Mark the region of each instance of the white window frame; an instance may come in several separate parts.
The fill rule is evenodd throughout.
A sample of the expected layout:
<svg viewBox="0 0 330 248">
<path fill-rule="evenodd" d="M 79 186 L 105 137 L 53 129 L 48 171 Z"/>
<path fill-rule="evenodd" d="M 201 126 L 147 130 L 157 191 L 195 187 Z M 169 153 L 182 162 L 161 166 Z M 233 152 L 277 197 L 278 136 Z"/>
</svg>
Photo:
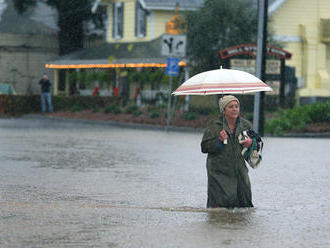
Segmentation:
<svg viewBox="0 0 330 248">
<path fill-rule="evenodd" d="M 113 38 L 115 39 L 119 39 L 123 38 L 123 32 L 124 26 L 123 22 L 124 18 L 124 6 L 123 2 L 117 2 L 113 4 Z"/>
<path fill-rule="evenodd" d="M 136 10 L 135 16 L 136 14 L 135 23 L 135 36 L 139 38 L 142 38 L 146 36 L 147 29 L 146 31 L 147 25 L 147 11 L 145 10 L 140 2 L 141 1 L 136 1 L 136 5 L 135 12 Z"/>
</svg>

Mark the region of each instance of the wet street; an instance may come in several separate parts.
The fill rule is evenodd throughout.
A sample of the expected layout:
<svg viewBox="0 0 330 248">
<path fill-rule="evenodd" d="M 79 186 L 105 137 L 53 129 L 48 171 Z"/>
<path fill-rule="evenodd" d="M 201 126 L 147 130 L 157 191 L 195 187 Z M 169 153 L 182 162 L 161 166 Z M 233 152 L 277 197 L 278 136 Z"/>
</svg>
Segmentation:
<svg viewBox="0 0 330 248">
<path fill-rule="evenodd" d="M 27 117 L 18 119 L 0 119 L 0 248 L 94 247 L 133 248 L 139 247 L 168 248 L 211 248 L 216 247 L 291 248 L 330 248 L 330 139 L 305 138 L 265 138 L 264 159 L 259 168 L 250 170 L 254 209 L 206 209 L 207 178 L 205 164 L 206 156 L 200 152 L 201 133 L 135 129 L 101 124 L 83 123 L 34 117 Z"/>
</svg>

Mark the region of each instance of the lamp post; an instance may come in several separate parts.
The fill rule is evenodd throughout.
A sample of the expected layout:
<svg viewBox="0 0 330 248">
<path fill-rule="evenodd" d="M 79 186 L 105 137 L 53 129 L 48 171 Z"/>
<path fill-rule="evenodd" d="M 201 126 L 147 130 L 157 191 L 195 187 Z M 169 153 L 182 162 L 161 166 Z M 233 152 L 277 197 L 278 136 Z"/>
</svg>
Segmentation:
<svg viewBox="0 0 330 248">
<path fill-rule="evenodd" d="M 256 70 L 256 76 L 265 82 L 265 58 L 266 52 L 267 30 L 267 22 L 268 14 L 267 16 L 268 6 L 268 0 L 258 0 L 258 28 L 257 47 Z M 253 125 L 253 129 L 257 132 L 262 136 L 264 135 L 264 100 L 265 92 L 259 92 L 255 94 L 254 101 L 254 110 Z"/>
</svg>

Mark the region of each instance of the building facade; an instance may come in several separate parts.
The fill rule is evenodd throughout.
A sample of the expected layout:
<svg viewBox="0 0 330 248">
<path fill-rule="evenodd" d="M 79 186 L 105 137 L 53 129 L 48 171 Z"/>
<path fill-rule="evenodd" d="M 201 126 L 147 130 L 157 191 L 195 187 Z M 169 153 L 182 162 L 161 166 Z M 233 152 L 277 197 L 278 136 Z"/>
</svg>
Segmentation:
<svg viewBox="0 0 330 248">
<path fill-rule="evenodd" d="M 149 41 L 160 37 L 165 31 L 165 25 L 172 17 L 174 15 L 177 8 L 181 11 L 186 11 L 195 10 L 203 4 L 204 0 L 166 0 L 168 1 L 160 0 L 102 0 L 99 4 L 106 6 L 108 15 L 107 24 L 107 34 L 106 41 L 119 43 L 124 42 L 134 42 Z"/>
<path fill-rule="evenodd" d="M 95 1 L 93 8 L 94 12 L 99 8 L 103 8 L 107 14 L 106 27 L 106 38 L 104 43 L 98 47 L 83 50 L 62 57 L 56 60 L 50 61 L 46 64 L 46 68 L 54 69 L 55 80 L 55 93 L 61 93 L 58 88 L 60 78 L 59 74 L 64 71 L 67 75 L 74 70 L 78 71 L 99 70 L 115 70 L 118 75 L 122 75 L 124 70 L 142 70 L 145 68 L 166 68 L 166 56 L 161 54 L 162 35 L 166 32 L 166 26 L 174 16 L 179 16 L 179 11 L 194 10 L 203 3 L 203 0 L 169 0 L 165 1 L 159 0 L 103 0 L 101 1 Z M 69 95 L 69 82 L 66 80 L 63 93 Z M 180 61 L 179 66 L 186 66 L 186 61 Z M 114 85 L 120 84 L 117 77 Z"/>
<path fill-rule="evenodd" d="M 48 73 L 51 79 L 53 74 L 50 70 L 45 69 L 44 65 L 47 60 L 56 58 L 58 55 L 58 48 L 56 20 L 56 13 L 49 7 L 46 4 L 38 3 L 35 9 L 29 10 L 22 15 L 18 14 L 13 5 L 13 1 L 9 0 L 0 0 L 0 69 L 0 83 L 7 83 L 13 86 L 18 94 L 31 94 L 40 92 L 39 80 L 44 73 Z"/>
<path fill-rule="evenodd" d="M 330 92 L 330 1 L 326 0 L 318 0 L 314 1 L 304 0 L 268 0 L 268 16 L 271 20 L 269 28 L 273 31 L 275 41 L 279 42 L 284 49 L 292 54 L 292 59 L 287 61 L 287 65 L 294 68 L 298 82 L 298 89 L 297 94 L 300 98 L 302 103 L 315 101 L 321 98 L 329 98 Z M 203 4 L 203 0 L 97 0 L 94 7 L 104 7 L 107 14 L 107 22 L 106 43 L 111 45 L 119 49 L 121 45 L 127 47 L 127 51 L 135 47 L 137 43 L 144 43 L 153 41 L 161 37 L 166 31 L 166 23 L 169 22 L 175 13 L 177 2 L 180 11 L 191 10 L 195 10 Z M 110 54 L 104 54 L 100 57 L 104 62 L 116 67 L 116 59 L 121 59 Z M 67 63 L 79 63 L 80 62 L 71 60 L 59 63 L 60 67 L 53 69 L 64 68 Z M 88 61 L 88 56 L 83 56 L 85 65 L 94 61 Z M 258 2 L 254 0 L 255 8 Z M 120 63 L 125 67 L 126 62 Z M 128 58 L 124 54 L 122 58 Z"/>
<path fill-rule="evenodd" d="M 313 1 L 305 0 L 278 0 L 269 6 L 269 16 L 272 20 L 271 24 L 275 35 L 274 39 L 282 43 L 284 48 L 292 53 L 292 59 L 286 63 L 296 69 L 296 75 L 298 79 L 298 93 L 301 103 L 313 102 L 322 99 L 330 98 L 330 1 L 326 0 L 317 0 Z"/>
</svg>

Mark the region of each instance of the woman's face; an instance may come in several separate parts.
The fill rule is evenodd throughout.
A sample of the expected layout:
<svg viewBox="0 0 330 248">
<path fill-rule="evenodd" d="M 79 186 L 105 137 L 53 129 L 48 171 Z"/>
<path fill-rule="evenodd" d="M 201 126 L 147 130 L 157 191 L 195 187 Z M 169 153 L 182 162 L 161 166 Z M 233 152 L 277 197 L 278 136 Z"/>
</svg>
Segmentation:
<svg viewBox="0 0 330 248">
<path fill-rule="evenodd" d="M 239 116 L 240 108 L 239 110 L 239 105 L 237 101 L 233 100 L 234 101 L 229 102 L 226 106 L 224 110 L 224 113 L 225 117 L 233 119 L 235 119 Z"/>
</svg>

